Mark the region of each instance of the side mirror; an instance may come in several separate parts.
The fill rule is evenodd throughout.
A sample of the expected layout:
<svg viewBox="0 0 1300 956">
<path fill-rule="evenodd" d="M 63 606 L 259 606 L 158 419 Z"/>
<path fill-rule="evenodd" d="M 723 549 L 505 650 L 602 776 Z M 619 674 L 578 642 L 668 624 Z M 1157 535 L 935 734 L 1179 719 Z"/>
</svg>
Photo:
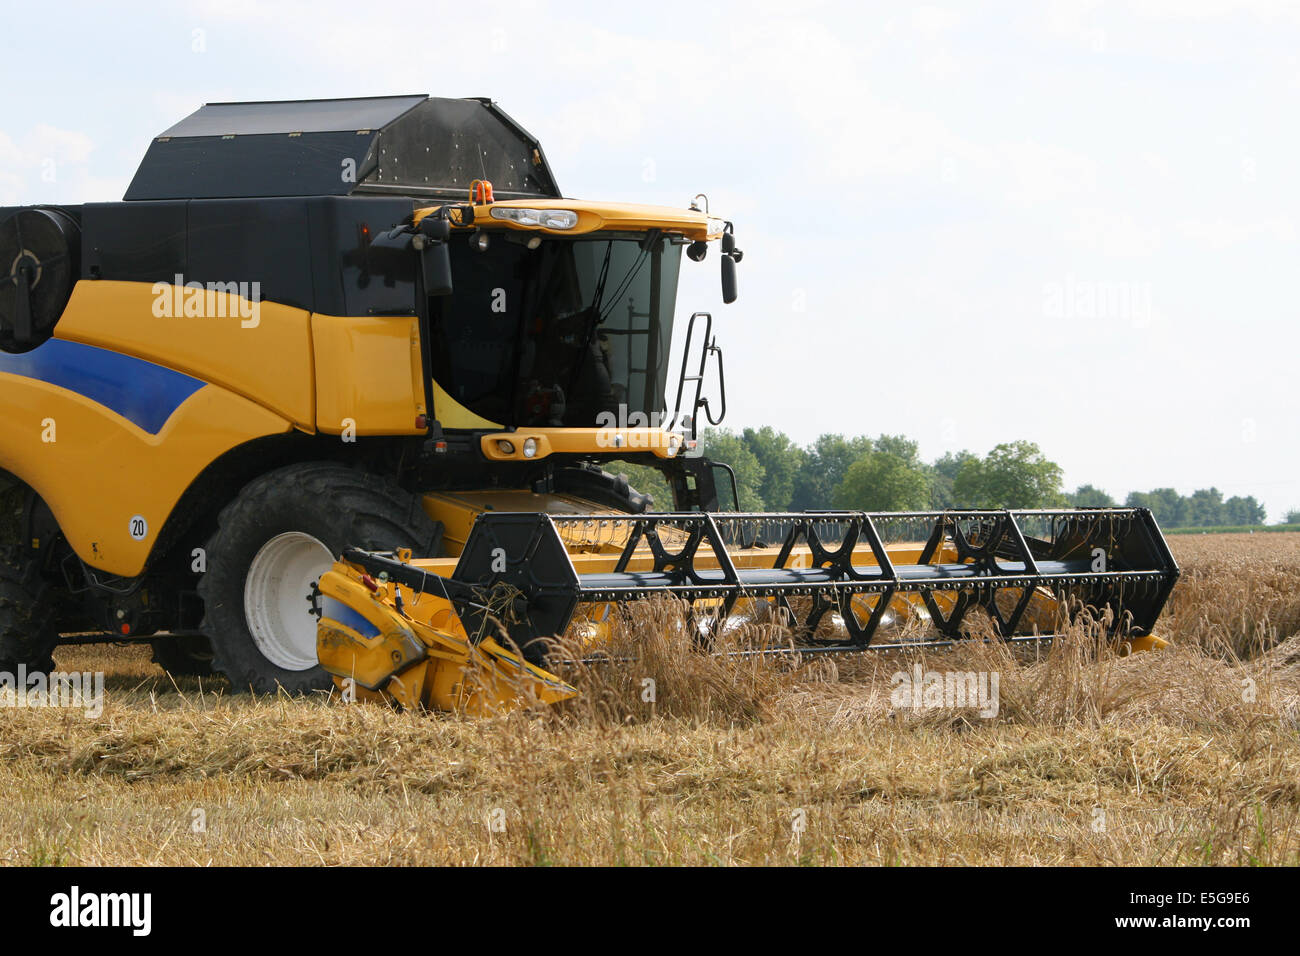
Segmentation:
<svg viewBox="0 0 1300 956">
<path fill-rule="evenodd" d="M 736 265 L 742 254 L 736 247 L 734 234 L 726 231 L 721 238 L 721 276 L 722 296 L 724 304 L 730 304 L 737 300 L 737 288 Z"/>
<path fill-rule="evenodd" d="M 427 217 L 420 223 L 417 246 L 420 250 L 425 292 L 428 296 L 440 296 L 451 295 L 453 288 L 450 255 L 448 243 L 450 236 L 450 224 L 444 220 L 437 220 Z"/>
<path fill-rule="evenodd" d="M 721 277 L 722 297 L 724 304 L 730 304 L 737 300 L 737 282 L 735 261 L 728 256 L 722 256 L 721 261 Z"/>
</svg>

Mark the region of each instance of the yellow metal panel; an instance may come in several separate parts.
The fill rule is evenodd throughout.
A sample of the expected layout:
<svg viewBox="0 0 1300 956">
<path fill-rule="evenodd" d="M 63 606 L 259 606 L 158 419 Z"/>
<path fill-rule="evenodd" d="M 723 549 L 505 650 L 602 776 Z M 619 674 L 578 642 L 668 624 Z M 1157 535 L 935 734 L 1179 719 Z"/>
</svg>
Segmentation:
<svg viewBox="0 0 1300 956">
<path fill-rule="evenodd" d="M 454 399 L 435 379 L 433 387 L 435 410 L 435 417 L 444 428 L 453 429 L 478 429 L 487 428 L 498 429 L 504 427 L 499 423 L 490 421 L 474 413 Z"/>
<path fill-rule="evenodd" d="M 416 426 L 416 417 L 426 414 L 418 322 L 414 316 L 342 317 L 313 314 L 311 323 L 316 372 L 316 427 L 321 433 L 341 434 L 350 419 L 357 435 L 423 434 L 426 429 Z"/>
<path fill-rule="evenodd" d="M 320 588 L 323 594 L 361 614 L 373 632 L 369 637 L 331 617 L 330 605 L 325 606 L 318 631 L 318 655 L 321 665 L 335 677 L 336 684 L 352 679 L 359 699 L 376 699 L 369 689 L 381 689 L 379 699 L 390 698 L 407 708 L 455 711 L 477 716 L 504 712 L 533 701 L 552 703 L 576 696 L 576 690 L 549 672 L 533 666 L 499 644 L 489 635 L 471 644 L 452 604 L 430 593 L 409 594 L 398 611 L 395 584 L 364 579 L 359 568 L 340 560 L 320 578 Z"/>
<path fill-rule="evenodd" d="M 1169 646 L 1169 641 L 1154 635 L 1149 635 L 1132 638 L 1127 642 L 1129 652 L 1142 652 L 1162 649 Z"/>
<path fill-rule="evenodd" d="M 534 200 L 514 200 L 474 206 L 473 228 L 505 228 L 560 236 L 590 233 L 605 230 L 640 231 L 658 229 L 696 240 L 718 239 L 720 232 L 709 233 L 709 223 L 719 219 L 688 208 L 564 199 L 538 199 Z M 564 210 L 577 212 L 579 222 L 571 229 L 557 229 L 522 226 L 506 220 L 492 218 L 491 209 L 501 207 Z M 433 206 L 416 210 L 415 223 L 441 207 Z M 461 223 L 453 215 L 453 226 Z"/>
<path fill-rule="evenodd" d="M 353 679 L 360 686 L 370 690 L 381 690 L 395 673 L 426 658 L 425 646 L 396 612 L 373 598 L 372 593 L 362 586 L 354 576 L 337 575 L 321 583 L 326 595 L 347 605 L 373 627 L 375 633 L 367 635 L 326 615 L 322 616 L 317 635 L 317 652 L 320 663 L 333 674 Z"/>
<path fill-rule="evenodd" d="M 101 280 L 79 280 L 56 329 L 56 337 L 140 357 L 221 386 L 271 410 L 305 430 L 314 430 L 314 397 L 309 312 L 272 302 L 259 302 L 253 319 L 242 318 L 252 305 L 237 295 L 207 292 L 201 305 L 204 315 L 184 315 L 185 296 L 175 285 Z"/>
<path fill-rule="evenodd" d="M 556 515 L 588 514 L 597 515 L 618 513 L 573 496 L 554 494 L 540 494 L 522 489 L 429 493 L 422 498 L 423 508 L 433 520 L 442 522 L 444 527 L 443 544 L 447 554 L 454 556 L 460 555 L 476 516 L 485 511 L 546 513 Z"/>
<path fill-rule="evenodd" d="M 619 428 L 565 427 L 561 428 L 528 428 L 515 431 L 484 435 L 480 438 L 480 447 L 486 458 L 497 461 L 516 461 L 541 459 L 556 453 L 571 453 L 652 452 L 656 457 L 664 459 L 675 457 L 682 447 L 683 439 L 680 434 L 660 428 Z M 530 437 L 536 444 L 536 453 L 526 460 L 524 444 Z"/>
<path fill-rule="evenodd" d="M 256 404 L 214 385 L 205 385 L 183 402 L 157 435 L 153 435 L 109 409 L 81 395 L 34 379 L 0 372 L 0 465 L 33 487 L 47 503 L 69 543 L 86 563 L 114 575 L 131 576 L 139 574 L 158 535 L 180 496 L 206 466 L 223 453 L 254 438 L 290 431 L 291 423 Z"/>
<path fill-rule="evenodd" d="M 433 520 L 443 522 L 443 534 L 442 543 L 445 553 L 452 556 L 459 556 L 462 551 L 475 517 L 480 510 L 472 505 L 449 495 L 437 494 L 426 494 L 422 499 L 422 507 Z"/>
</svg>

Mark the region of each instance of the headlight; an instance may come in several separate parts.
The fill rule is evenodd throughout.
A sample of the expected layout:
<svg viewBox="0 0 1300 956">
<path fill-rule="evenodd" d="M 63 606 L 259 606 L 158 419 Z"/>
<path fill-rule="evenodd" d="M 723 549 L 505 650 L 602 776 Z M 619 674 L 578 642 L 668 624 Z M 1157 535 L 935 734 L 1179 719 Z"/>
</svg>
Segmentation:
<svg viewBox="0 0 1300 956">
<path fill-rule="evenodd" d="M 723 233 L 726 225 L 725 221 L 720 219 L 710 218 L 707 223 L 707 230 L 709 235 L 718 235 Z"/>
<path fill-rule="evenodd" d="M 524 457 L 530 459 L 536 456 L 537 450 L 537 443 L 535 439 L 531 438 L 526 438 L 522 447 Z"/>
<path fill-rule="evenodd" d="M 565 230 L 575 227 L 578 222 L 578 215 L 575 211 L 493 206 L 490 214 L 492 218 L 512 222 L 521 226 Z"/>
</svg>

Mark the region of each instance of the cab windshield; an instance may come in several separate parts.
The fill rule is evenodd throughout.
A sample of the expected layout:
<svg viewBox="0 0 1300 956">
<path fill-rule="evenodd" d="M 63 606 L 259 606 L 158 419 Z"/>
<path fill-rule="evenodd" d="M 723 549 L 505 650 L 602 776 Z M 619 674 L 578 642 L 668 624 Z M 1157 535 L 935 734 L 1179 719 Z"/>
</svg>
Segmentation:
<svg viewBox="0 0 1300 956">
<path fill-rule="evenodd" d="M 524 233 L 493 233 L 486 251 L 461 241 L 452 243 L 453 295 L 431 300 L 435 378 L 451 397 L 482 417 L 509 426 L 595 426 L 601 412 L 611 412 L 623 421 L 634 412 L 662 412 L 680 258 L 680 244 L 658 234 L 602 234 L 589 238 L 544 240 L 537 249 L 527 249 Z"/>
</svg>

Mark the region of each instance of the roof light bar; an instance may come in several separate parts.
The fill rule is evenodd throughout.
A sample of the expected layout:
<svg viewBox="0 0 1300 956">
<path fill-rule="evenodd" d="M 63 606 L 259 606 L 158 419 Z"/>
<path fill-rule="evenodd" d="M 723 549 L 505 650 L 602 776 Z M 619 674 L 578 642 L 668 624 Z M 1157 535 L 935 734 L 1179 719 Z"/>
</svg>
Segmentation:
<svg viewBox="0 0 1300 956">
<path fill-rule="evenodd" d="M 573 229 L 578 224 L 578 215 L 576 211 L 494 206 L 489 214 L 495 219 L 508 221 L 520 226 L 561 230 Z"/>
</svg>

